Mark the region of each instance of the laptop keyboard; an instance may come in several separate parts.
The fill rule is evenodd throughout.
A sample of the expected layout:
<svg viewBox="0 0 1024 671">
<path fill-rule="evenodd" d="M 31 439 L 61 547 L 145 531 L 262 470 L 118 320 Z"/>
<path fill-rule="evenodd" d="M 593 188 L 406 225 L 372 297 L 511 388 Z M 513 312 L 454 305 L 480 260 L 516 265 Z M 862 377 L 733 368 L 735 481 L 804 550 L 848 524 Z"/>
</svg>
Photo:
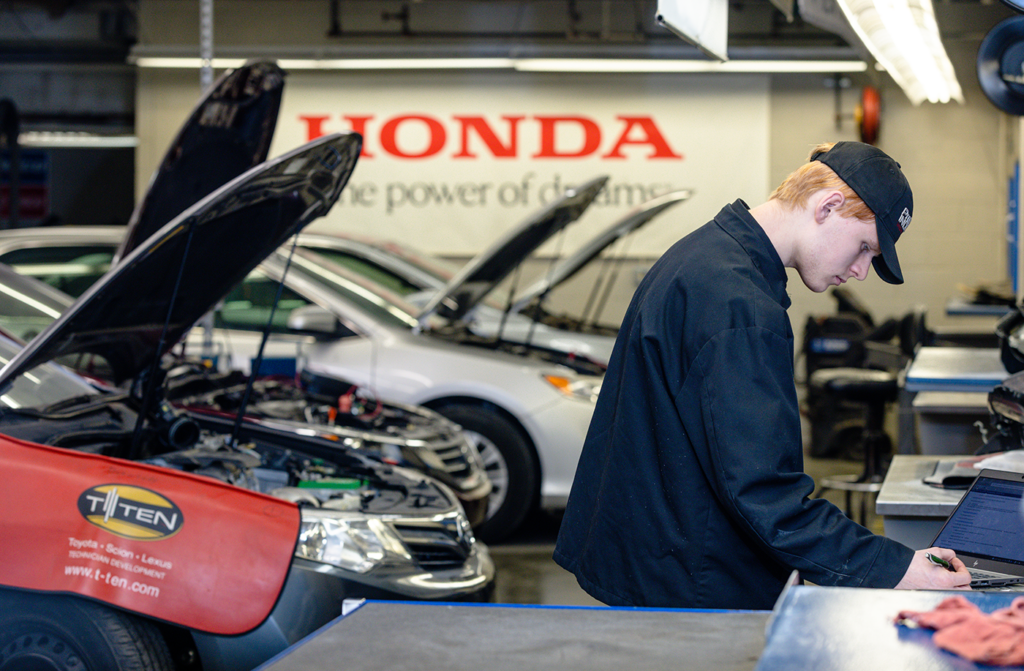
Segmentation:
<svg viewBox="0 0 1024 671">
<path fill-rule="evenodd" d="M 980 587 L 987 586 L 993 583 L 996 585 L 1003 585 L 1024 582 L 1024 577 L 1019 577 L 1003 573 L 988 571 L 977 569 L 969 569 L 972 579 L 972 586 Z"/>
<path fill-rule="evenodd" d="M 971 575 L 973 580 L 987 580 L 1010 577 L 1007 574 L 976 569 L 968 569 Z"/>
</svg>

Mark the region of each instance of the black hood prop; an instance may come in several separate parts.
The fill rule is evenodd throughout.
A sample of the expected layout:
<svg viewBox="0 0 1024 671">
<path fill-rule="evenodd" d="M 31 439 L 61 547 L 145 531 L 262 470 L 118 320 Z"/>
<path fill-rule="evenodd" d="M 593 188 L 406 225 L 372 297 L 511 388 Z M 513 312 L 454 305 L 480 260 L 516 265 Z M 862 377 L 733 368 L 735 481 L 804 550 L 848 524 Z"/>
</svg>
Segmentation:
<svg viewBox="0 0 1024 671">
<path fill-rule="evenodd" d="M 556 267 L 561 254 L 566 234 L 566 228 L 563 228 L 559 234 L 557 247 L 551 258 L 546 275 L 549 281 Z M 534 319 L 530 321 L 529 328 L 524 342 L 528 350 L 531 347 L 533 338 L 539 321 Z M 515 303 L 514 296 L 511 292 L 502 319 L 503 325 L 507 316 L 513 310 Z M 541 301 L 546 297 L 546 293 L 541 297 Z"/>
<path fill-rule="evenodd" d="M 283 92 L 285 72 L 272 61 L 253 59 L 236 69 L 226 72 L 211 85 L 175 137 L 150 181 L 144 197 L 132 213 L 125 236 L 114 257 L 115 264 L 190 206 L 236 177 L 266 160 L 275 130 Z"/>
<path fill-rule="evenodd" d="M 163 378 L 161 364 L 162 357 L 158 355 L 153 357 L 148 370 L 142 377 L 141 408 L 133 432 L 131 447 L 128 458 L 133 461 L 138 459 L 141 448 L 141 440 L 144 418 L 149 417 L 158 386 L 163 387 Z M 192 242 L 195 227 L 190 225 L 182 254 L 182 261 L 179 265 L 165 319 L 158 343 L 158 351 L 164 352 L 168 330 L 170 325 L 174 307 L 177 302 L 177 297 Z"/>
<path fill-rule="evenodd" d="M 255 381 L 262 365 L 265 347 L 269 338 L 277 308 L 283 291 L 285 278 L 290 268 L 292 259 L 297 245 L 297 237 L 293 236 L 291 247 L 286 261 L 284 270 L 278 283 L 267 321 L 264 327 L 256 357 L 252 363 L 243 394 L 233 425 L 230 440 L 231 446 L 237 446 L 241 427 L 252 392 Z"/>
<path fill-rule="evenodd" d="M 62 355 L 85 353 L 102 356 L 109 365 L 112 380 L 116 385 L 138 376 L 182 338 L 194 324 L 269 255 L 310 222 L 327 213 L 339 197 L 356 164 L 363 141 L 357 133 L 339 133 L 323 137 L 262 164 L 226 184 L 175 218 L 124 258 L 0 370 L 0 390 L 6 389 L 15 376 Z M 177 287 L 166 279 L 178 275 Z"/>
<path fill-rule="evenodd" d="M 611 292 L 617 281 L 621 261 L 627 258 L 633 236 L 624 236 L 625 240 L 620 240 L 621 252 L 617 258 L 611 255 L 605 257 L 602 262 L 595 282 L 589 294 L 576 329 L 578 331 L 583 331 L 583 326 L 587 323 L 590 310 L 600 289 L 604 283 L 604 289 L 594 309 L 591 325 L 596 327 L 599 322 L 600 317 L 610 297 Z M 537 307 L 539 308 L 548 294 L 547 290 L 538 298 Z"/>
<path fill-rule="evenodd" d="M 453 277 L 444 289 L 434 294 L 417 317 L 421 329 L 427 329 L 430 317 L 436 313 L 454 322 L 462 321 L 481 299 L 520 265 L 523 260 L 552 236 L 580 217 L 591 204 L 608 180 L 607 176 L 601 176 L 569 190 L 543 210 L 509 231 L 489 248 L 472 259 Z"/>
</svg>

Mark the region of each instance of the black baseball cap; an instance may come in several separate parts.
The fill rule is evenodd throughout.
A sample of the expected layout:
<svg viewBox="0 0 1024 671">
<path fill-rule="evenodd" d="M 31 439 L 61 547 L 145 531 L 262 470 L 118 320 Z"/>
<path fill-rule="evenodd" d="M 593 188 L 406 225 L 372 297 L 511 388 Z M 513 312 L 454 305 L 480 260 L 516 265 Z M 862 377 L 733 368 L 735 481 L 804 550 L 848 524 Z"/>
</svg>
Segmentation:
<svg viewBox="0 0 1024 671">
<path fill-rule="evenodd" d="M 873 258 L 873 265 L 879 276 L 887 283 L 900 285 L 904 282 L 895 248 L 895 242 L 910 224 L 913 210 L 913 200 L 910 185 L 897 162 L 874 146 L 858 142 L 840 141 L 827 151 L 813 153 L 810 161 L 819 161 L 831 168 L 864 202 L 875 215 L 877 234 L 881 254 Z"/>
</svg>

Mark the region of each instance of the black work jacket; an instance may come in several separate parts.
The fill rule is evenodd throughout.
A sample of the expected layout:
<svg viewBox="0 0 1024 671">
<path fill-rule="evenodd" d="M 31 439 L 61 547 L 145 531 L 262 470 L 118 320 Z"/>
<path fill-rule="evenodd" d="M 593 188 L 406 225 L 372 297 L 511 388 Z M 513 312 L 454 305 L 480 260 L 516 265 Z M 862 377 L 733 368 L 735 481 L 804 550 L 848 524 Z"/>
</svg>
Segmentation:
<svg viewBox="0 0 1024 671">
<path fill-rule="evenodd" d="M 914 551 L 866 530 L 824 499 L 809 499 L 815 484 L 803 471 L 801 428 L 794 379 L 794 337 L 787 313 L 786 271 L 775 249 L 742 200 L 724 207 L 715 219 L 676 243 L 649 271 L 637 289 L 622 323 L 583 449 L 554 552 L 554 560 L 575 575 L 586 592 L 607 604 L 625 606 L 745 609 L 770 609 L 794 568 L 805 579 L 819 585 L 894 587 L 906 572 Z"/>
</svg>

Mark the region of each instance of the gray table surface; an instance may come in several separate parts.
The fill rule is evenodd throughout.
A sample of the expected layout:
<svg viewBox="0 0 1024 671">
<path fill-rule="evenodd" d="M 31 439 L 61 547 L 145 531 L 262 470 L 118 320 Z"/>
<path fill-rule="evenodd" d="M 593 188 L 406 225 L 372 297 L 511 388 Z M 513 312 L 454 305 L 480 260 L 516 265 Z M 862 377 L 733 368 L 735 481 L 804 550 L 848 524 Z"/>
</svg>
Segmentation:
<svg viewBox="0 0 1024 671">
<path fill-rule="evenodd" d="M 987 391 L 1009 376 L 1000 359 L 1000 351 L 995 348 L 946 347 L 934 346 L 920 348 L 906 371 L 905 388 L 908 392 L 933 391 Z"/>
<path fill-rule="evenodd" d="M 931 630 L 896 625 L 895 618 L 902 610 L 930 611 L 946 598 L 960 596 L 972 602 L 985 612 L 1008 607 L 1020 593 L 947 592 L 922 590 L 908 591 L 876 589 L 797 586 L 786 592 L 769 628 L 766 645 L 756 671 L 978 671 L 982 669 L 1021 669 L 1021 667 L 996 667 L 974 663 L 937 647 L 932 638 Z M 680 664 L 681 669 L 702 668 Z"/>
<path fill-rule="evenodd" d="M 964 316 L 1002 316 L 1014 309 L 1010 306 L 1001 304 L 988 304 L 976 303 L 963 298 L 954 298 L 947 301 L 945 311 L 947 315 Z"/>
<path fill-rule="evenodd" d="M 931 474 L 938 459 L 955 459 L 956 457 L 929 455 L 894 455 L 876 499 L 876 514 L 883 516 L 904 516 L 946 518 L 953 511 L 963 494 L 963 490 L 940 489 L 926 484 L 921 479 Z"/>
<path fill-rule="evenodd" d="M 392 669 L 444 669 L 448 671 L 518 671 L 546 669 L 593 671 L 712 669 L 716 671 L 753 670 L 763 649 L 770 611 L 697 611 L 595 607 L 523 606 L 492 604 L 465 605 L 369 601 L 260 668 L 275 671 L 342 669 L 349 671 Z"/>
</svg>

